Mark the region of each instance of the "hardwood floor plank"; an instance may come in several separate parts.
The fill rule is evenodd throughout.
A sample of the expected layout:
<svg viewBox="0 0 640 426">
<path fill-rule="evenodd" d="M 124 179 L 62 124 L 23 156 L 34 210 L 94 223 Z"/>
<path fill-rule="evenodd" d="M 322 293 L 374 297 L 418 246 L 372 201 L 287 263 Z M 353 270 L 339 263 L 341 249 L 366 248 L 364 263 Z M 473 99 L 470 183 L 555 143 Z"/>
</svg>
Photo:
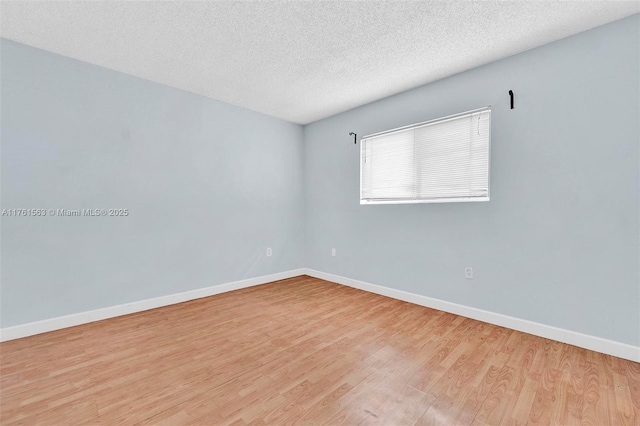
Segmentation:
<svg viewBox="0 0 640 426">
<path fill-rule="evenodd" d="M 460 425 L 511 424 L 639 424 L 640 415 L 640 364 L 466 318 L 303 276 L 31 337 L 0 343 L 0 424 L 9 425 L 106 424 L 110 425 L 193 424 L 210 425 L 323 424 Z"/>
<path fill-rule="evenodd" d="M 620 424 L 629 425 L 637 425 L 640 421 L 640 417 L 637 417 L 634 405 L 637 405 L 637 400 L 635 404 L 634 404 L 629 386 L 628 378 L 618 373 L 614 373 L 614 392 L 616 407 L 616 417 Z"/>
</svg>

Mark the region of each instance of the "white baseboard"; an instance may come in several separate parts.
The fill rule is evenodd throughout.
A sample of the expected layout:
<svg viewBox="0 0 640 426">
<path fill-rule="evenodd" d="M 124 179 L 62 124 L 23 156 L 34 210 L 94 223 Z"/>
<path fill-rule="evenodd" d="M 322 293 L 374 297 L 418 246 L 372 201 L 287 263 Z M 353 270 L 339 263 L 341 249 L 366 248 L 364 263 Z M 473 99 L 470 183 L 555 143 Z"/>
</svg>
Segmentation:
<svg viewBox="0 0 640 426">
<path fill-rule="evenodd" d="M 373 284 L 332 274 L 322 272 L 307 268 L 304 273 L 310 276 L 389 297 L 427 307 L 451 313 L 538 336 L 630 360 L 640 363 L 640 347 L 601 338 L 526 320 L 466 306 L 433 298 Z"/>
<path fill-rule="evenodd" d="M 223 284 L 139 301 L 109 307 L 25 324 L 0 329 L 0 342 L 11 340 L 61 329 L 101 320 L 171 305 L 235 290 L 254 286 L 305 274 L 305 268 L 292 270 Z"/>
<path fill-rule="evenodd" d="M 99 309 L 0 329 L 0 342 L 16 339 L 83 324 L 184 302 L 196 299 L 306 274 L 313 277 L 416 304 L 520 331 L 637 362 L 640 362 L 640 347 L 601 338 L 530 321 L 420 295 L 306 268 L 292 270 L 223 284 L 155 298 Z"/>
</svg>

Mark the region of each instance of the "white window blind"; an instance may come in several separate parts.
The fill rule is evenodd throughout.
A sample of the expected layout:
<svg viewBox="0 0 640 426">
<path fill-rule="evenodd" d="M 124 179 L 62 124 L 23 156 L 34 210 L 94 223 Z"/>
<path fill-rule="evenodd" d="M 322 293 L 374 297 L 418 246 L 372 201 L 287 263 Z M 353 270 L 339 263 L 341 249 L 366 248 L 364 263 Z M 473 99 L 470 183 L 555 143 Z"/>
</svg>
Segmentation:
<svg viewBox="0 0 640 426">
<path fill-rule="evenodd" d="M 489 201 L 490 106 L 488 107 L 363 137 L 361 141 L 361 204 L 436 202 L 475 201 Z"/>
</svg>

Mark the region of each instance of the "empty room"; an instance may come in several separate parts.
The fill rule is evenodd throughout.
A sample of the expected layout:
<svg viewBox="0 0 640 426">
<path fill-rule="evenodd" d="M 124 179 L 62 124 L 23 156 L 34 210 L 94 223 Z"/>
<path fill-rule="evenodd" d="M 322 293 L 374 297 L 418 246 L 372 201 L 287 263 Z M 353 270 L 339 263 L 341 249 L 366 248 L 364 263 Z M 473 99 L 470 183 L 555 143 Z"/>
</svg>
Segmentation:
<svg viewBox="0 0 640 426">
<path fill-rule="evenodd" d="M 640 1 L 4 1 L 0 1 L 0 424 L 5 425 L 485 425 L 640 425 Z"/>
</svg>

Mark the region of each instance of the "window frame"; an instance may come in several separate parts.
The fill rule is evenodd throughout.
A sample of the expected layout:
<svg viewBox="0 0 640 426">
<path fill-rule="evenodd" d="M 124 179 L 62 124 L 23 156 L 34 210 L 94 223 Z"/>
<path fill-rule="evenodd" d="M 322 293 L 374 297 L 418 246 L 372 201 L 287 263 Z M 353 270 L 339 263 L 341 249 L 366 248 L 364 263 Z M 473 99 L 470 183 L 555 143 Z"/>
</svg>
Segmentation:
<svg viewBox="0 0 640 426">
<path fill-rule="evenodd" d="M 359 193 L 360 205 L 397 204 L 449 203 L 466 202 L 483 202 L 490 201 L 491 173 L 491 116 L 492 108 L 490 104 L 486 106 L 434 119 L 403 126 L 371 134 L 362 137 L 359 151 L 360 155 L 359 160 L 360 164 L 359 171 Z M 363 152 L 366 148 L 366 139 L 417 128 L 468 116 L 486 111 L 489 111 L 489 118 L 487 152 L 487 192 L 486 196 L 471 197 L 447 197 L 433 198 L 411 199 L 391 199 L 367 200 L 362 198 L 363 168 Z"/>
</svg>

